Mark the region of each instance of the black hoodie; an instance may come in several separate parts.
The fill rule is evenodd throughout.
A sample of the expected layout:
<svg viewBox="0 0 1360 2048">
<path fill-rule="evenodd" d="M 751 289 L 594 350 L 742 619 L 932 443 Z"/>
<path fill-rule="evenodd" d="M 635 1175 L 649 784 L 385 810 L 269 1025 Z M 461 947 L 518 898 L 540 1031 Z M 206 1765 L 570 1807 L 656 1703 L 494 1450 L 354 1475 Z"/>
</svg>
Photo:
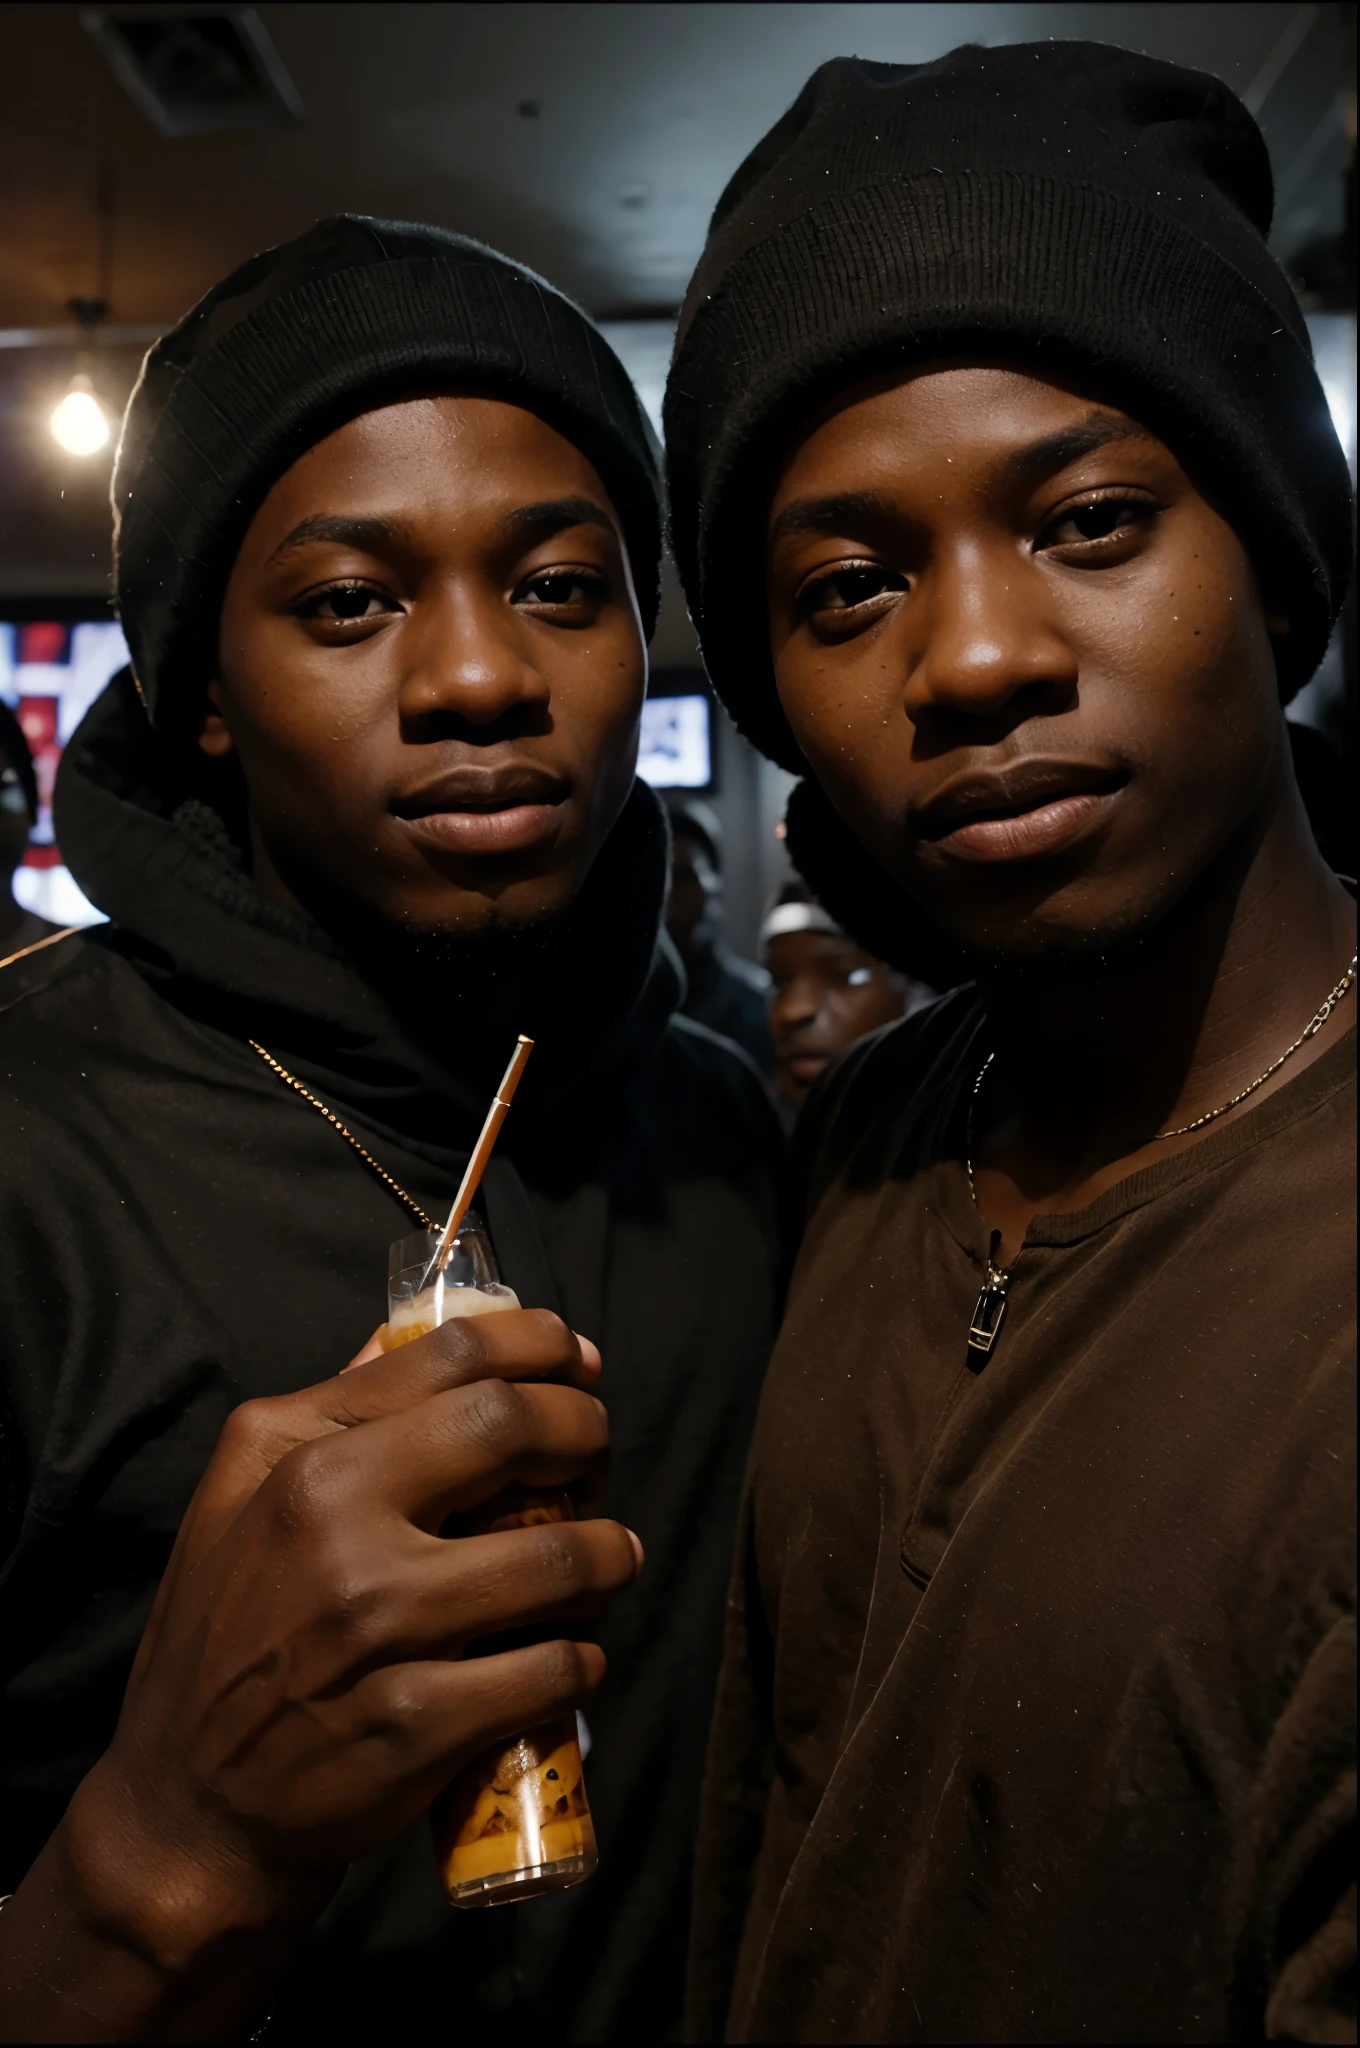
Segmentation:
<svg viewBox="0 0 1360 2048">
<path fill-rule="evenodd" d="M 415 1227 L 399 1202 L 320 1115 L 268 1069 L 246 1041 L 256 1039 L 342 1117 L 386 1170 L 432 1214 L 447 1205 L 494 1083 L 451 1041 L 439 1057 L 414 1046 L 381 996 L 315 924 L 257 891 L 222 816 L 195 791 L 191 762 L 152 733 L 125 673 L 94 707 L 66 752 L 58 795 L 60 843 L 84 889 L 114 921 L 0 972 L 0 1508 L 8 1515 L 0 1551 L 0 1891 L 13 1889 L 112 1733 L 131 1659 L 178 1524 L 229 1409 L 245 1397 L 295 1389 L 333 1374 L 382 1320 L 387 1242 Z M 502 2041 L 545 2029 L 566 2039 L 665 2038 L 676 2026 L 693 1829 L 735 1507 L 755 1400 L 778 1313 L 781 1137 L 755 1071 L 731 1045 L 674 1014 L 681 979 L 660 929 L 667 833 L 658 801 L 638 783 L 572 912 L 537 1050 L 483 1189 L 483 1207 L 505 1277 L 527 1305 L 553 1307 L 602 1347 L 614 1453 L 606 1510 L 639 1531 L 648 1568 L 602 1629 L 610 1675 L 590 1709 L 589 1787 L 603 1854 L 597 1877 L 572 1892 L 493 1915 L 455 1915 L 443 1905 L 423 1829 L 351 1875 L 278 1999 L 274 2031 L 403 2032 L 429 2019 L 486 2017 Z"/>
</svg>

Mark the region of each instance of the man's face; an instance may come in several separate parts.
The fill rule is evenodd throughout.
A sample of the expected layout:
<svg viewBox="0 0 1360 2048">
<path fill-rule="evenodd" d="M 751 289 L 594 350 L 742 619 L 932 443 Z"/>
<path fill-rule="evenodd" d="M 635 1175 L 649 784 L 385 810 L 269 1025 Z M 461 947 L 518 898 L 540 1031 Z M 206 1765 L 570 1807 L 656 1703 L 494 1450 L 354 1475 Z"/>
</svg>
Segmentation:
<svg viewBox="0 0 1360 2048">
<path fill-rule="evenodd" d="M 780 934 L 768 942 L 765 958 L 773 983 L 768 1017 L 775 1050 L 774 1082 L 777 1092 L 798 1108 L 829 1061 L 864 1035 L 903 1015 L 909 990 L 904 978 L 855 946 L 847 936 L 824 932 L 805 931 Z"/>
<path fill-rule="evenodd" d="M 1013 368 L 937 367 L 847 393 L 808 428 L 777 479 L 768 526 L 769 616 L 778 693 L 797 740 L 837 809 L 861 841 L 951 935 L 985 957 L 1069 956 L 1103 948 L 1156 923 L 1235 836 L 1254 829 L 1288 768 L 1270 636 L 1288 625 L 1267 615 L 1243 546 L 1162 444 L 1112 407 Z"/>
<path fill-rule="evenodd" d="M 668 932 L 683 960 L 691 958 L 697 948 L 716 940 L 722 889 L 721 879 L 703 845 L 682 830 L 677 830 L 673 840 L 671 873 L 666 918 Z"/>
<path fill-rule="evenodd" d="M 200 744 L 211 754 L 238 753 L 247 786 L 258 874 L 298 900 L 340 899 L 395 927 L 468 936 L 528 927 L 558 914 L 573 898 L 629 795 L 647 660 L 618 518 L 594 468 L 568 441 L 525 409 L 483 396 L 436 396 L 386 406 L 353 420 L 306 453 L 274 486 L 252 522 L 228 583 L 220 625 L 218 674 Z"/>
</svg>

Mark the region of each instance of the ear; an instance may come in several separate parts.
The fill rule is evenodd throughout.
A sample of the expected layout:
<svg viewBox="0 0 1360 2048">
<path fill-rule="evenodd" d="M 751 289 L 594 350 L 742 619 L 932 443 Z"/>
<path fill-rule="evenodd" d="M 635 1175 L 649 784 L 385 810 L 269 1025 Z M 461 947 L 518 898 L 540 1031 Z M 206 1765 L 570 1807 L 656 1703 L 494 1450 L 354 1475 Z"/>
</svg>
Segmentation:
<svg viewBox="0 0 1360 2048">
<path fill-rule="evenodd" d="M 213 759 L 225 759 L 234 751 L 234 743 L 221 709 L 218 682 L 215 677 L 208 685 L 207 702 L 198 738 L 198 744 L 204 753 Z"/>
</svg>

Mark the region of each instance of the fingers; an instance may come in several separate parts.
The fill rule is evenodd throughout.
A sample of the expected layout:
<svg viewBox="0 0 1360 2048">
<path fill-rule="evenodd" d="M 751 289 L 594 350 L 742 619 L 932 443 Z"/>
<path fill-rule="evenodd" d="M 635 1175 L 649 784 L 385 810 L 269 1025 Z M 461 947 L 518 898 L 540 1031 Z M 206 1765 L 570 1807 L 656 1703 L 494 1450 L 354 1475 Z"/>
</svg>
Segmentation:
<svg viewBox="0 0 1360 2048">
<path fill-rule="evenodd" d="M 423 1797 L 432 1797 L 478 1753 L 573 1710 L 599 1686 L 606 1672 L 604 1653 L 593 1643 L 560 1639 L 458 1662 L 425 1661 L 387 1666 L 361 1679 L 352 1696 L 373 1732 L 401 1750 L 406 1773 L 430 1775 Z"/>
<path fill-rule="evenodd" d="M 384 1323 L 377 1326 L 359 1352 L 341 1369 L 341 1373 L 347 1373 L 362 1365 L 384 1356 L 383 1338 L 388 1326 Z M 591 1340 L 575 1332 L 587 1375 L 597 1374 L 600 1369 L 600 1353 Z"/>
<path fill-rule="evenodd" d="M 354 1429 L 330 1434 L 294 1448 L 281 1460 L 258 1495 L 262 1508 L 288 1527 L 328 1528 L 374 1514 L 401 1516 L 433 1535 L 451 1513 L 466 1511 L 509 1485 L 562 1488 L 598 1464 L 608 1452 L 608 1425 L 603 1403 L 578 1388 L 551 1384 L 521 1384 L 495 1377 L 480 1379 Z"/>
<path fill-rule="evenodd" d="M 280 1460 L 300 1445 L 409 1408 L 440 1393 L 490 1377 L 529 1380 L 555 1375 L 578 1387 L 592 1384 L 601 1371 L 598 1349 L 587 1339 L 578 1339 L 557 1316 L 548 1311 L 530 1310 L 455 1320 L 391 1353 L 373 1352 L 374 1338 L 342 1374 L 291 1395 L 245 1403 L 228 1418 L 213 1458 L 194 1499 L 182 1533 L 193 1556 L 202 1556 L 240 1511 Z"/>
<path fill-rule="evenodd" d="M 639 1574 L 643 1551 L 637 1536 L 616 1521 L 600 1521 L 539 1525 L 481 1536 L 424 1543 L 406 1568 L 384 1571 L 379 1597 L 383 1605 L 383 1654 L 386 1661 L 460 1655 L 467 1644 L 489 1636 L 595 1614 Z M 360 1596 L 360 1622 L 369 1602 Z"/>
<path fill-rule="evenodd" d="M 485 1377 L 519 1380 L 555 1377 L 578 1387 L 591 1388 L 600 1374 L 600 1353 L 589 1339 L 577 1337 L 557 1316 L 546 1310 L 519 1310 L 454 1320 L 391 1353 L 373 1352 L 373 1338 L 342 1375 L 307 1391 L 328 1416 L 345 1426 L 394 1412 L 440 1392 Z"/>
</svg>

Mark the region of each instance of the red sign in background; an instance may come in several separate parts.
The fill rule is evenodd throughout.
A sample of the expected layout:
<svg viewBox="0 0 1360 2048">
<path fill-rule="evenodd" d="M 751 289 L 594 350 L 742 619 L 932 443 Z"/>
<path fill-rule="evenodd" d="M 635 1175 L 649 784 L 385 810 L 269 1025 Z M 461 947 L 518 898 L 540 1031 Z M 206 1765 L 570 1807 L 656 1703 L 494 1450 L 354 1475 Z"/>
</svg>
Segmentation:
<svg viewBox="0 0 1360 2048">
<path fill-rule="evenodd" d="M 100 914 L 84 898 L 66 868 L 54 839 L 51 806 L 63 745 L 113 674 L 127 662 L 127 647 L 117 622 L 106 617 L 68 623 L 55 620 L 6 621 L 0 599 L 0 691 L 15 714 L 33 756 L 40 805 L 15 892 L 25 907 L 62 925 L 89 922 Z"/>
<path fill-rule="evenodd" d="M 39 815 L 23 864 L 40 869 L 62 865 L 59 850 L 51 835 L 51 804 L 57 769 L 62 751 L 58 735 L 58 696 L 21 694 L 16 705 L 16 716 L 32 754 L 39 795 Z M 38 628 L 25 628 L 27 634 Z"/>
</svg>

